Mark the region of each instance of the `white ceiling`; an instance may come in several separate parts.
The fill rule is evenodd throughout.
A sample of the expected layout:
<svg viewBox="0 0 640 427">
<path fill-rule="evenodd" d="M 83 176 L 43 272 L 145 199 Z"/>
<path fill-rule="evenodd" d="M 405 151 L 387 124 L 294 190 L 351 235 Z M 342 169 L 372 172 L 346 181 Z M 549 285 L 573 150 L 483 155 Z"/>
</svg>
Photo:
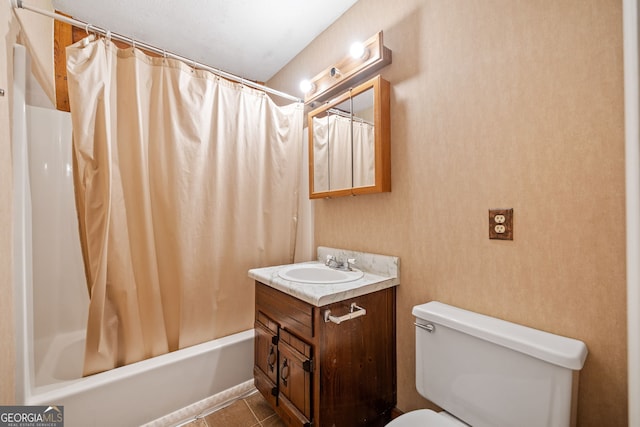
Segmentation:
<svg viewBox="0 0 640 427">
<path fill-rule="evenodd" d="M 81 0 L 52 0 L 53 5 L 56 10 L 70 15 L 77 19 L 199 62 L 252 80 L 267 81 L 358 0 L 196 0 L 188 1 L 166 0 Z"/>
</svg>

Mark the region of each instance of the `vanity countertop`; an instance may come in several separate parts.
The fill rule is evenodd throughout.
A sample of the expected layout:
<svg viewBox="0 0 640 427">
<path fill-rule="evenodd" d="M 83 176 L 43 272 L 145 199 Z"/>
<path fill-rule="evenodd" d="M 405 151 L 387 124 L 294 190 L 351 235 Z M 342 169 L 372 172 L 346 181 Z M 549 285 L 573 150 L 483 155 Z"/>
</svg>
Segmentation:
<svg viewBox="0 0 640 427">
<path fill-rule="evenodd" d="M 318 307 L 356 297 L 399 285 L 399 259 L 395 257 L 355 252 L 328 248 L 318 247 L 318 259 L 325 259 L 327 254 L 332 254 L 342 259 L 353 258 L 357 260 L 357 268 L 363 271 L 364 276 L 359 279 L 347 282 L 331 284 L 319 284 L 303 283 L 286 280 L 278 275 L 279 270 L 292 266 L 292 264 L 264 267 L 249 270 L 248 275 L 255 280 Z M 306 263 L 299 263 L 296 265 L 313 264 L 318 264 L 319 260 Z"/>
</svg>

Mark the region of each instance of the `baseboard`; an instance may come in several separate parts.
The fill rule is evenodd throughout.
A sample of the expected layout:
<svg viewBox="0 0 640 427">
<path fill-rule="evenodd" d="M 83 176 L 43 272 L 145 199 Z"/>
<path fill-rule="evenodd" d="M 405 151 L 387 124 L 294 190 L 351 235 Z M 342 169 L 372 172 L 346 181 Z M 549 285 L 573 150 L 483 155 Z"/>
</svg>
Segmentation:
<svg viewBox="0 0 640 427">
<path fill-rule="evenodd" d="M 256 391 L 253 379 L 245 382 L 183 408 L 143 425 L 142 427 L 161 427 L 180 426 L 189 422 L 193 421 L 196 417 L 203 416 L 222 408 Z"/>
<path fill-rule="evenodd" d="M 394 419 L 404 414 L 404 412 L 403 412 L 396 407 L 394 407 L 391 412 L 391 418 Z"/>
</svg>

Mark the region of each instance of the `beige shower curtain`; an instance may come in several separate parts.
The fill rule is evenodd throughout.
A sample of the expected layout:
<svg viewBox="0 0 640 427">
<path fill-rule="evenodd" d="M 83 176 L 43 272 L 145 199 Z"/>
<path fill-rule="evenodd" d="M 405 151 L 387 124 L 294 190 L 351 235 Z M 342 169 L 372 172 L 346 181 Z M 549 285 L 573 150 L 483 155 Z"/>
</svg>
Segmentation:
<svg viewBox="0 0 640 427">
<path fill-rule="evenodd" d="M 299 103 L 279 108 L 263 93 L 219 78 L 175 60 L 149 57 L 134 49 L 120 49 L 105 39 L 77 43 L 67 49 L 69 88 L 73 125 L 77 201 L 91 303 L 89 312 L 84 373 L 88 375 L 250 328 L 253 320 L 253 282 L 246 276 L 249 268 L 293 261 L 302 135 L 303 106 Z"/>
</svg>

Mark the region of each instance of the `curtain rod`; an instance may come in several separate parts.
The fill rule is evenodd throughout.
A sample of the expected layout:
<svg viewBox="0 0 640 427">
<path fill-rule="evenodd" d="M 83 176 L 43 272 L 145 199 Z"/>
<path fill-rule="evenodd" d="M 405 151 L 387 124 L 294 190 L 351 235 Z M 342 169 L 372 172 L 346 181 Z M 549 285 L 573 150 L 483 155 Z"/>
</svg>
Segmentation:
<svg viewBox="0 0 640 427">
<path fill-rule="evenodd" d="M 348 118 L 357 122 L 364 123 L 368 124 L 373 126 L 375 124 L 349 113 L 333 108 L 331 108 L 326 111 L 330 113 L 346 118 Z"/>
<path fill-rule="evenodd" d="M 142 42 L 137 41 L 132 38 L 108 31 L 85 22 L 46 10 L 24 4 L 22 0 L 11 0 L 12 7 L 28 10 L 74 26 L 105 37 L 109 36 L 115 40 L 121 41 L 154 53 L 190 64 L 195 68 L 202 69 L 225 78 L 262 91 L 296 102 L 303 102 L 302 99 L 243 78 L 235 75 L 206 65 Z"/>
</svg>

